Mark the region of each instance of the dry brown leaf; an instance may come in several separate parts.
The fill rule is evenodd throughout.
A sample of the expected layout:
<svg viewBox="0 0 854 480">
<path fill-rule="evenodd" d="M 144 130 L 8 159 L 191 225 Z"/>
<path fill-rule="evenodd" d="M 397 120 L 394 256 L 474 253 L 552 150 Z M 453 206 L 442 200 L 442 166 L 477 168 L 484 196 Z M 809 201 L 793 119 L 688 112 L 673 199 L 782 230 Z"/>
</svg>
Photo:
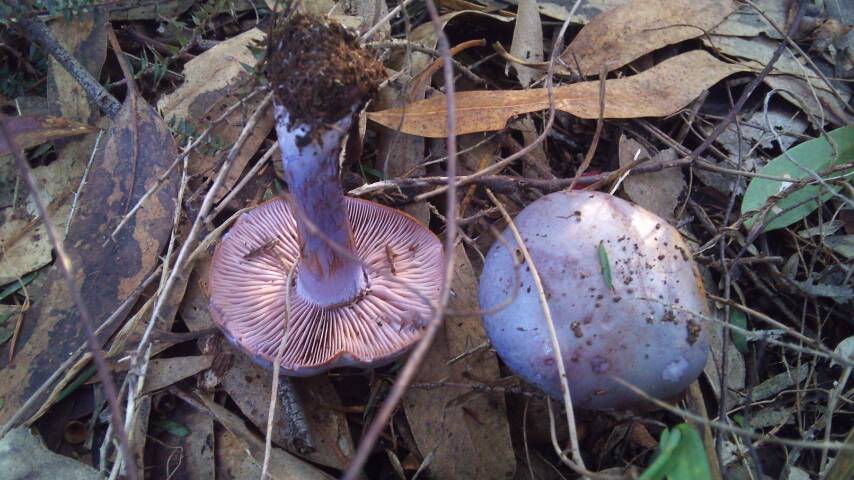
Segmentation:
<svg viewBox="0 0 854 480">
<path fill-rule="evenodd" d="M 22 149 L 26 149 L 57 139 L 93 132 L 97 129 L 89 125 L 60 117 L 33 115 L 25 115 L 27 116 L 10 117 L 6 119 L 5 123 L 9 132 L 13 137 L 17 146 Z M 0 142 L 0 156 L 11 154 L 11 148 L 5 143 L 5 136 Z"/>
<path fill-rule="evenodd" d="M 131 222 L 105 246 L 104 241 L 126 213 L 156 181 L 178 153 L 171 134 L 163 121 L 142 98 L 127 97 L 93 162 L 88 179 L 78 199 L 78 210 L 70 226 L 65 245 L 74 268 L 75 280 L 88 306 L 95 328 L 131 295 L 160 260 L 161 252 L 171 232 L 178 178 L 174 177 L 148 198 Z M 47 273 L 45 289 L 30 292 L 35 301 L 26 315 L 13 365 L 5 366 L 5 354 L 0 361 L 5 368 L 1 371 L 0 394 L 6 401 L 0 409 L 0 423 L 5 422 L 72 352 L 86 342 L 82 325 L 59 270 L 55 267 Z M 104 336 L 110 336 L 114 330 L 106 329 Z"/>
<path fill-rule="evenodd" d="M 635 0 L 599 15 L 583 28 L 561 55 L 561 59 L 573 71 L 580 69 L 583 76 L 598 75 L 603 65 L 610 71 L 621 67 L 642 56 L 665 46 L 701 36 L 723 21 L 735 8 L 733 0 Z"/>
<path fill-rule="evenodd" d="M 626 177 L 622 185 L 627 196 L 635 203 L 649 210 L 675 225 L 674 212 L 679 203 L 679 197 L 687 185 L 680 168 L 668 168 L 657 172 L 637 174 Z M 631 163 L 635 160 L 637 152 L 641 150 L 638 159 L 648 158 L 649 154 L 641 144 L 634 140 L 622 136 L 619 143 L 619 161 L 621 168 Z M 672 149 L 667 149 L 660 152 L 648 162 L 653 164 L 677 159 L 677 153 Z"/>
<path fill-rule="evenodd" d="M 255 28 L 220 43 L 215 47 L 189 61 L 184 68 L 185 82 L 174 92 L 158 101 L 158 108 L 166 119 L 187 122 L 198 134 L 232 105 L 237 103 L 247 92 L 242 92 L 240 86 L 249 77 L 243 66 L 257 63 L 248 46 L 261 41 L 266 37 L 262 31 Z M 240 177 L 244 169 L 272 128 L 274 120 L 272 114 L 264 114 L 241 148 L 215 200 L 221 199 Z M 256 95 L 213 128 L 207 139 L 217 139 L 220 145 L 229 145 L 236 140 L 249 118 L 262 99 L 263 95 Z M 209 148 L 197 148 L 190 156 L 188 163 L 188 176 L 211 176 L 222 160 L 222 156 L 213 154 Z"/>
<path fill-rule="evenodd" d="M 748 70 L 743 65 L 724 63 L 702 50 L 694 50 L 669 59 L 646 71 L 630 77 L 606 81 L 605 118 L 631 118 L 667 116 L 683 108 L 700 95 L 703 91 L 727 76 Z M 548 92 L 544 89 L 524 90 L 476 91 L 456 93 L 456 135 L 502 129 L 512 116 L 548 109 Z M 411 134 L 437 138 L 446 136 L 446 108 L 444 96 L 439 95 L 399 108 L 369 113 L 367 118 L 387 127 Z M 555 108 L 583 119 L 597 119 L 599 115 L 599 81 L 591 81 L 553 88 Z"/>
<path fill-rule="evenodd" d="M 7 284 L 26 274 L 50 263 L 52 259 L 52 248 L 43 226 L 38 217 L 36 207 L 31 197 L 19 190 L 17 200 L 15 201 L 17 177 L 12 156 L 0 157 L 0 189 L 0 203 L 16 207 L 0 209 L 0 285 Z M 48 205 L 49 216 L 59 230 L 64 231 L 68 218 L 72 199 L 88 160 L 86 156 L 63 154 L 50 164 L 33 168 L 33 175 Z"/>
<path fill-rule="evenodd" d="M 469 390 L 449 387 L 440 387 L 435 389 L 410 388 L 402 402 L 415 440 L 423 457 L 433 456 L 429 468 L 434 478 L 512 478 L 516 464 L 511 442 L 503 393 L 473 393 Z M 455 317 L 447 319 L 444 331 L 440 331 L 413 383 L 449 382 L 486 384 L 500 377 L 496 355 L 489 350 L 480 350 L 449 365 L 449 360 L 473 349 L 487 340 L 478 316 Z M 463 247 L 459 246 L 455 253 L 455 273 L 452 287 L 453 293 L 450 308 L 456 311 L 477 311 L 477 281 Z"/>
<path fill-rule="evenodd" d="M 172 385 L 179 381 L 194 375 L 211 366 L 213 360 L 213 356 L 191 356 L 189 357 L 178 357 L 150 360 L 147 372 L 145 378 L 145 384 L 141 393 L 142 395 L 162 389 Z"/>
<path fill-rule="evenodd" d="M 248 444 L 229 431 L 222 429 L 217 429 L 215 433 L 215 462 L 216 480 L 237 480 L 261 478 L 261 466 L 248 452 Z"/>
<path fill-rule="evenodd" d="M 775 29 L 750 5 L 742 5 L 711 32 L 717 35 L 739 36 L 749 38 L 761 38 L 761 35 L 777 39 L 782 38 L 781 34 Z M 779 0 L 753 0 L 753 4 L 775 23 L 779 28 L 785 28 L 789 6 L 788 2 L 783 2 Z"/>
</svg>

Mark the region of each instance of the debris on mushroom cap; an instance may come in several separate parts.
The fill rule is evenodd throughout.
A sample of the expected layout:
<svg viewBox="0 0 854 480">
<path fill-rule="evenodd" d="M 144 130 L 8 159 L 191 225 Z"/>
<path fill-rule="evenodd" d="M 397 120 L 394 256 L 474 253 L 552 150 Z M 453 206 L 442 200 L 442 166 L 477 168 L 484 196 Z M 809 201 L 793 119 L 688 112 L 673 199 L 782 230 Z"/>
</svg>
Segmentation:
<svg viewBox="0 0 854 480">
<path fill-rule="evenodd" d="M 353 228 L 355 253 L 363 262 L 368 283 L 365 293 L 349 303 L 330 307 L 320 307 L 301 297 L 293 284 L 288 289 L 286 282 L 288 271 L 297 264 L 299 248 L 295 220 L 287 199 L 278 197 L 242 215 L 217 247 L 212 263 L 209 283 L 210 307 L 214 321 L 232 342 L 249 354 L 261 365 L 271 367 L 283 335 L 287 292 L 292 300 L 287 342 L 281 365 L 283 374 L 305 376 L 342 366 L 378 367 L 400 356 L 422 337 L 424 328 L 431 315 L 431 302 L 437 301 L 443 278 L 441 244 L 435 235 L 406 214 L 368 201 L 349 198 L 345 200 L 349 218 Z"/>
<path fill-rule="evenodd" d="M 386 76 L 382 65 L 360 47 L 355 36 L 339 24 L 329 19 L 296 13 L 279 23 L 270 34 L 265 73 L 273 86 L 277 102 L 290 113 L 291 128 L 300 125 L 307 125 L 310 131 L 316 131 L 315 127 L 330 125 L 353 112 L 354 105 L 358 108 L 364 105 L 376 92 L 380 81 Z"/>
<path fill-rule="evenodd" d="M 616 197 L 598 192 L 556 192 L 537 200 L 521 211 L 514 221 L 540 275 L 557 335 L 574 406 L 591 409 L 627 408 L 643 400 L 614 379 L 618 377 L 657 398 L 666 399 L 681 393 L 703 371 L 709 344 L 701 325 L 703 320 L 689 312 L 707 316 L 705 293 L 690 251 L 676 229 L 652 213 Z M 482 310 L 490 310 L 512 299 L 508 307 L 482 317 L 485 329 L 499 356 L 516 374 L 560 400 L 561 385 L 545 320 L 530 271 L 510 231 L 503 233 L 506 244 L 497 241 L 488 252 L 480 280 L 479 299 Z M 521 263 L 514 271 L 514 257 Z"/>
</svg>

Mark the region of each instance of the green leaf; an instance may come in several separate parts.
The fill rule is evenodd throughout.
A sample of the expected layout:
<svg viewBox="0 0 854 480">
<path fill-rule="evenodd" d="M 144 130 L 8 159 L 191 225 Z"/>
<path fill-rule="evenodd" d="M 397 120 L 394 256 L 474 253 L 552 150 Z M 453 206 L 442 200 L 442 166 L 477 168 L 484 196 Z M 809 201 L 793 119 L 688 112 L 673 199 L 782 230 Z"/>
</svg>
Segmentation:
<svg viewBox="0 0 854 480">
<path fill-rule="evenodd" d="M 804 168 L 819 173 L 834 165 L 840 165 L 854 160 L 854 125 L 840 128 L 827 134 L 835 144 L 835 150 L 824 136 L 800 144 L 774 159 L 759 170 L 761 174 L 789 179 L 793 182 L 812 177 Z M 781 199 L 770 209 L 764 231 L 784 228 L 802 219 L 814 211 L 822 203 L 832 196 L 832 192 L 822 185 L 812 184 L 791 192 Z M 741 207 L 742 214 L 760 210 L 772 196 L 777 195 L 786 190 L 792 183 L 756 177 L 751 181 L 744 195 Z M 752 217 L 745 222 L 746 228 L 752 228 L 758 217 Z M 844 172 L 838 172 L 835 176 L 844 174 L 849 178 L 854 175 L 854 171 L 849 170 Z M 831 186 L 834 191 L 838 190 L 838 186 Z"/>
<path fill-rule="evenodd" d="M 672 456 L 673 462 L 671 469 L 667 476 L 672 480 L 705 480 L 711 478 L 708 462 L 702 441 L 699 435 L 695 429 L 685 423 L 675 426 L 675 431 L 681 431 L 683 437 Z"/>
<path fill-rule="evenodd" d="M 690 426 L 683 423 L 670 430 L 663 430 L 657 453 L 653 461 L 641 475 L 638 480 L 658 480 L 666 478 L 670 480 L 705 480 L 710 479 L 710 471 L 702 441 L 698 433 Z"/>
<path fill-rule="evenodd" d="M 838 254 L 842 255 L 848 259 L 854 258 L 854 235 L 836 235 L 824 238 L 824 243 Z"/>
<path fill-rule="evenodd" d="M 179 437 L 185 437 L 190 433 L 187 427 L 172 420 L 166 419 L 155 419 L 153 423 L 154 429 L 159 432 L 165 431 L 174 436 Z"/>
<path fill-rule="evenodd" d="M 0 301 L 1 301 L 10 295 L 16 292 L 24 286 L 28 285 L 34 279 L 38 272 L 39 271 L 32 272 L 9 284 L 0 292 Z"/>
<path fill-rule="evenodd" d="M 613 290 L 611 271 L 609 263 L 608 255 L 603 242 L 600 240 L 597 250 L 600 267 L 606 287 L 610 290 Z"/>
<path fill-rule="evenodd" d="M 681 432 L 677 430 L 670 431 L 665 428 L 661 435 L 658 449 L 654 457 L 652 462 L 644 472 L 640 475 L 639 480 L 659 480 L 665 477 L 674 452 L 681 440 Z"/>
<path fill-rule="evenodd" d="M 734 330 L 730 330 L 733 344 L 742 354 L 747 354 L 748 352 L 747 340 L 744 334 Z M 743 329 L 747 329 L 747 318 L 745 313 L 737 309 L 731 309 L 730 314 L 730 323 Z"/>
</svg>

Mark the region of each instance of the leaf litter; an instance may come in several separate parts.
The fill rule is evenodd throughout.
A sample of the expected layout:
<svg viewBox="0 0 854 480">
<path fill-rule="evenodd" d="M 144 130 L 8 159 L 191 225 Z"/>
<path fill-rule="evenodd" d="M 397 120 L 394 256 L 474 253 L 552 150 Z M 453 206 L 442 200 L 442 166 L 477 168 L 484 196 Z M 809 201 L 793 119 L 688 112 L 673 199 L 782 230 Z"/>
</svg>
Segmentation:
<svg viewBox="0 0 854 480">
<path fill-rule="evenodd" d="M 554 53 L 554 39 L 575 2 L 440 2 L 440 23 L 452 47 L 464 45 L 454 57 L 456 118 L 464 171 L 451 306 L 443 328 L 365 468 L 365 478 L 511 478 L 535 471 L 544 478 L 574 475 L 554 450 L 541 394 L 520 383 L 490 349 L 477 315 L 477 277 L 494 228 L 504 227 L 485 195 L 488 186 L 513 214 L 539 196 L 574 184 L 584 158 L 591 163 L 575 188 L 594 184 L 658 213 L 690 241 L 710 297 L 712 350 L 699 390 L 710 423 L 696 435 L 693 417 L 660 411 L 632 412 L 641 423 L 625 423 L 621 414 L 576 412 L 581 450 L 603 472 L 658 478 L 664 475 L 714 476 L 714 440 L 739 456 L 721 466 L 723 479 L 749 468 L 757 476 L 796 472 L 840 478 L 849 451 L 836 452 L 840 443 L 853 441 L 843 416 L 851 364 L 839 364 L 851 350 L 852 255 L 850 90 L 843 38 L 851 20 L 833 6 L 812 6 L 790 39 L 785 33 L 798 16 L 779 2 L 585 1 Z M 226 345 L 207 314 L 207 249 L 239 211 L 281 193 L 285 185 L 276 166 L 252 167 L 275 141 L 272 113 L 259 110 L 267 86 L 256 75 L 271 2 L 229 6 L 181 0 L 154 11 L 143 2 L 125 1 L 90 11 L 52 11 L 51 32 L 125 105 L 118 117 L 103 120 L 73 76 L 54 60 L 41 64 L 23 56 L 2 58 L 45 79 L 24 88 L 51 108 L 36 115 L 4 109 L 18 144 L 26 150 L 54 223 L 64 230 L 78 281 L 98 322 L 109 320 L 99 336 L 115 379 L 125 379 L 160 294 L 157 279 L 168 277 L 211 184 L 227 160 L 232 166 L 214 197 L 216 213 L 200 220 L 202 245 L 184 266 L 159 310 L 132 437 L 138 477 L 242 478 L 259 476 L 266 456 L 272 478 L 328 478 L 346 469 L 388 388 L 399 377 L 399 363 L 370 372 L 345 369 L 317 377 L 280 382 L 270 453 L 264 451 L 271 374 Z M 99 460 L 106 429 L 103 394 L 88 357 L 75 355 L 84 340 L 67 293 L 57 281 L 56 259 L 10 161 L 8 145 L 0 144 L 0 280 L 0 303 L 0 415 L 4 446 L 31 445 L 6 420 L 27 421 L 55 453 L 36 446 L 34 460 L 59 453 L 73 465 L 110 469 L 115 455 Z M 368 187 L 371 199 L 409 211 L 441 235 L 449 220 L 434 192 L 446 183 L 446 104 L 438 38 L 422 2 L 324 1 L 310 7 L 354 29 L 367 51 L 383 62 L 388 77 L 341 157 L 346 188 Z M 107 49 L 106 29 L 112 22 L 143 95 L 133 102 Z M 727 115 L 745 87 L 771 60 L 782 41 L 788 46 L 740 111 Z M 43 48 L 13 28 L 0 34 L 16 53 Z M 65 441 L 62 430 L 74 420 L 86 425 L 86 441 Z M 549 122 L 548 60 L 556 54 L 553 122 Z M 752 444 L 718 424 L 748 427 L 766 436 Z M 566 425 L 556 425 L 557 446 L 570 444 Z M 4 82 L 3 105 L 29 105 L 23 96 L 7 100 Z M 723 133 L 706 148 L 700 145 L 720 125 Z M 807 448 L 776 445 L 780 439 L 804 441 Z M 510 46 L 510 56 L 497 54 L 493 42 Z M 829 444 L 826 455 L 802 453 Z M 768 446 L 787 450 L 778 462 Z M 808 392 L 834 391 L 834 400 Z M 10 362 L 10 334 L 18 331 Z"/>
</svg>

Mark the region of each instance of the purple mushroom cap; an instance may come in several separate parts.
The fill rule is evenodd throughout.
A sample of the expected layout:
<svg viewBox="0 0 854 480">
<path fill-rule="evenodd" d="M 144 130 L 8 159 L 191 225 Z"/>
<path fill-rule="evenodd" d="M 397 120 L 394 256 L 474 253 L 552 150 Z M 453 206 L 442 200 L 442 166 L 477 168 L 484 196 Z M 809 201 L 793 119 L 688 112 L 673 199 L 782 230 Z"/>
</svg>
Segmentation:
<svg viewBox="0 0 854 480">
<path fill-rule="evenodd" d="M 420 339 L 432 313 L 431 302 L 437 302 L 443 279 L 442 248 L 437 237 L 415 219 L 404 213 L 369 201 L 347 198 L 343 202 L 352 228 L 354 254 L 362 262 L 367 287 L 359 297 L 341 304 L 321 306 L 300 294 L 295 282 L 287 289 L 288 272 L 297 263 L 300 250 L 296 224 L 289 197 L 272 200 L 242 215 L 216 248 L 209 277 L 210 310 L 215 323 L 233 343 L 262 365 L 271 367 L 284 332 L 286 312 L 286 291 L 291 297 L 291 309 L 288 336 L 281 364 L 282 374 L 300 376 L 315 375 L 331 368 L 346 366 L 377 367 L 392 361 L 402 355 Z"/>
<path fill-rule="evenodd" d="M 643 400 L 614 379 L 619 378 L 662 400 L 680 394 L 704 369 L 709 343 L 702 327 L 702 319 L 692 314 L 708 315 L 704 289 L 690 251 L 677 230 L 651 212 L 606 193 L 560 191 L 542 197 L 521 211 L 514 221 L 540 275 L 560 345 L 574 406 L 586 409 L 615 409 L 629 407 Z M 499 356 L 516 374 L 559 400 L 563 396 L 546 323 L 532 277 L 509 229 L 503 233 L 504 243 L 496 241 L 487 254 L 480 281 L 479 300 L 482 310 L 492 310 L 512 300 L 506 307 L 483 316 L 484 327 Z M 600 242 L 610 271 L 610 285 L 604 273 Z M 520 265 L 514 269 L 514 255 Z"/>
</svg>

